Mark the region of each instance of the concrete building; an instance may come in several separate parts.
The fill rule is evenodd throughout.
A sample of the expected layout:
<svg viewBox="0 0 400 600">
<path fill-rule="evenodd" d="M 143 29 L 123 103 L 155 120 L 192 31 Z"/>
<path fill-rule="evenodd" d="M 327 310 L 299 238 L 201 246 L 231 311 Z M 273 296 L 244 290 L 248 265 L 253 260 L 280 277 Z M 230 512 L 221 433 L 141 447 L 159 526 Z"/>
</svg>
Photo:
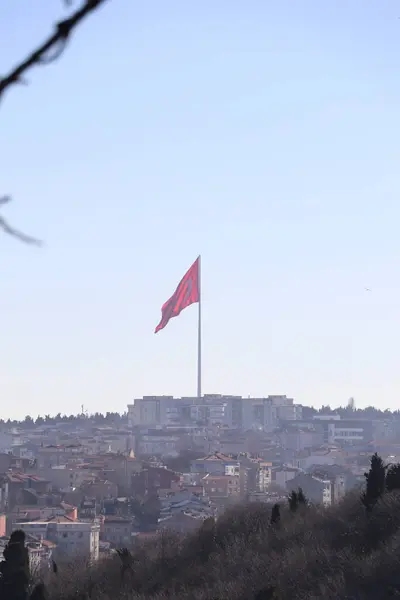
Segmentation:
<svg viewBox="0 0 400 600">
<path fill-rule="evenodd" d="M 128 423 L 130 427 L 141 426 L 153 427 L 158 425 L 161 426 L 171 424 L 175 424 L 179 421 L 180 413 L 179 409 L 180 399 L 176 399 L 171 396 L 144 396 L 143 398 L 135 399 L 133 404 L 128 405 Z"/>
<path fill-rule="evenodd" d="M 258 491 L 262 492 L 266 492 L 270 486 L 272 482 L 272 462 L 260 461 L 258 463 L 258 479 L 257 483 Z"/>
<path fill-rule="evenodd" d="M 212 500 L 235 499 L 239 499 L 241 492 L 240 477 L 237 475 L 217 475 L 207 474 L 202 478 L 202 482 L 205 494 Z"/>
<path fill-rule="evenodd" d="M 190 397 L 174 398 L 170 396 L 146 396 L 140 399 L 135 399 L 134 404 L 128 405 L 128 418 L 130 427 L 172 427 L 178 424 L 198 424 L 210 426 L 220 425 L 232 429 L 243 430 L 259 429 L 270 432 L 275 430 L 280 419 L 293 420 L 301 418 L 302 407 L 294 403 L 293 399 L 283 395 L 276 395 L 263 398 L 244 398 L 240 396 L 212 394 L 208 394 L 200 398 Z"/>
<path fill-rule="evenodd" d="M 318 418 L 314 418 L 307 420 L 302 419 L 294 420 L 284 420 L 280 425 L 284 428 L 288 426 L 299 429 L 310 429 L 318 424 L 322 428 L 324 435 L 324 443 L 348 446 L 353 445 L 362 445 L 369 444 L 373 439 L 373 424 L 371 420 L 353 419 L 341 419 L 339 415 L 334 415 L 330 416 L 324 415 L 319 415 Z"/>
<path fill-rule="evenodd" d="M 372 421 L 352 420 L 336 420 L 328 423 L 327 434 L 327 439 L 328 443 L 346 445 L 354 445 L 367 443 L 372 441 L 373 437 L 373 430 Z"/>
<path fill-rule="evenodd" d="M 93 522 L 72 521 L 66 518 L 60 518 L 56 517 L 48 521 L 24 522 L 16 524 L 18 528 L 33 536 L 49 540 L 56 545 L 53 553 L 55 558 L 63 558 L 80 557 L 84 559 L 93 561 L 99 559 L 99 544 L 100 524 Z"/>
<path fill-rule="evenodd" d="M 112 515 L 104 517 L 101 527 L 101 535 L 102 541 L 110 542 L 116 548 L 130 547 L 132 542 L 132 534 L 133 528 L 131 519 Z"/>
<path fill-rule="evenodd" d="M 321 479 L 312 475 L 303 473 L 299 473 L 297 476 L 287 481 L 286 488 L 288 492 L 297 491 L 300 487 L 309 501 L 318 505 L 329 506 L 333 504 L 333 489 L 332 482 L 328 479 Z"/>
<path fill-rule="evenodd" d="M 313 428 L 308 428 L 300 429 L 292 427 L 288 425 L 279 433 L 279 440 L 281 444 L 285 449 L 294 451 L 295 452 L 309 448 L 316 448 L 321 446 L 324 442 L 324 434 L 322 426 L 316 426 Z"/>
<path fill-rule="evenodd" d="M 219 475 L 235 475 L 239 476 L 240 472 L 240 461 L 224 455 L 217 452 L 214 453 L 202 458 L 191 461 L 191 472 L 193 473 Z"/>
<path fill-rule="evenodd" d="M 277 467 L 273 469 L 272 476 L 272 481 L 278 486 L 283 489 L 286 489 L 286 484 L 297 476 L 301 472 L 298 468 L 286 466 L 281 467 Z"/>
</svg>

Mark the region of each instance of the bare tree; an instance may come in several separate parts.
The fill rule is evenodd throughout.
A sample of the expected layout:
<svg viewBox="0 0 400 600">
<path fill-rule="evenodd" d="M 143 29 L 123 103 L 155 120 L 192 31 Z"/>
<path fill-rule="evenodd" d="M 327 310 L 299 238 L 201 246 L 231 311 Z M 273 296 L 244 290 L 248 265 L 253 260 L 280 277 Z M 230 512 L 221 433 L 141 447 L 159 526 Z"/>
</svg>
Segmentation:
<svg viewBox="0 0 400 600">
<path fill-rule="evenodd" d="M 55 24 L 53 31 L 45 41 L 40 45 L 27 57 L 11 70 L 8 75 L 0 78 L 0 102 L 6 90 L 15 84 L 26 84 L 25 75 L 28 70 L 35 66 L 45 66 L 57 60 L 63 53 L 71 37 L 73 31 L 85 18 L 109 0 L 85 0 L 80 8 L 76 9 L 69 17 Z M 0 228 L 3 232 L 16 238 L 25 243 L 39 245 L 41 245 L 40 240 L 20 232 L 12 226 L 0 215 Z M 0 198 L 0 206 L 10 202 L 12 198 L 6 195 Z M 74 4 L 74 0 L 64 0 L 65 5 L 69 6 Z"/>
</svg>

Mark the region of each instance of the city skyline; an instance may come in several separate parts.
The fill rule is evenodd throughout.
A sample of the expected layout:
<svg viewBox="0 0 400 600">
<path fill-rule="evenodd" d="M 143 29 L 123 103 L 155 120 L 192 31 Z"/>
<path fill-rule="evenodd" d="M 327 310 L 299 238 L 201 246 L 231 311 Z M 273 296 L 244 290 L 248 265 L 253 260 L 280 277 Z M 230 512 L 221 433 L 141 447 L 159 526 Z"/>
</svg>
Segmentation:
<svg viewBox="0 0 400 600">
<path fill-rule="evenodd" d="M 332 6 L 313 0 L 299 6 L 284 2 L 274 7 L 257 0 L 250 6 L 225 0 L 194 5 L 177 0 L 166 3 L 156 0 L 150 5 L 111 1 L 79 27 L 60 62 L 29 72 L 29 86 L 13 86 L 1 102 L 3 180 L 0 195 L 11 194 L 13 201 L 3 212 L 13 225 L 45 241 L 44 248 L 30 248 L 2 235 L 1 294 L 2 330 L 0 391 L 4 416 L 23 418 L 26 414 L 77 413 L 83 402 L 90 412 L 124 409 L 133 397 L 155 394 L 194 395 L 197 382 L 197 308 L 189 307 L 158 336 L 153 336 L 161 306 L 197 255 L 202 258 L 203 391 L 258 396 L 283 393 L 306 405 L 343 404 L 353 395 L 358 406 L 376 405 L 397 409 L 400 392 L 397 361 L 399 286 L 396 276 L 400 251 L 397 224 L 400 217 L 398 159 L 400 81 L 397 62 L 400 48 L 398 5 L 390 0 L 382 8 L 371 1 Z M 15 2 L 4 8 L 2 74 L 37 46 L 66 13 L 60 2 L 45 1 L 21 11 Z M 105 73 L 112 74 L 113 85 L 105 84 Z"/>
</svg>

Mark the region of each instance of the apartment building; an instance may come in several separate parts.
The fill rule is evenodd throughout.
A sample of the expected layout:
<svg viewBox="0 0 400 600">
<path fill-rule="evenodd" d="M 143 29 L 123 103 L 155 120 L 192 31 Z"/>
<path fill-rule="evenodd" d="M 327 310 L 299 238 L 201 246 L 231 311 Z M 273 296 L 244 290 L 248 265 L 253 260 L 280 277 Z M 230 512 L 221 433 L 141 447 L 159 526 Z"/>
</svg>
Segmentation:
<svg viewBox="0 0 400 600">
<path fill-rule="evenodd" d="M 173 398 L 172 396 L 147 396 L 135 400 L 133 404 L 128 405 L 128 419 L 130 427 L 172 427 L 178 424 L 218 425 L 225 426 L 229 429 L 247 430 L 258 429 L 268 432 L 274 431 L 282 419 L 292 421 L 301 418 L 303 408 L 285 395 L 275 395 L 262 398 L 244 398 L 240 396 L 209 394 L 200 398 L 192 397 Z"/>
<path fill-rule="evenodd" d="M 282 427 L 290 426 L 292 428 L 303 429 L 305 428 L 310 429 L 317 426 L 322 429 L 324 438 L 324 443 L 349 446 L 352 445 L 364 445 L 370 443 L 373 439 L 373 424 L 371 420 L 355 419 L 341 419 L 339 415 L 319 415 L 307 420 L 300 419 L 296 420 L 286 420 L 281 423 Z"/>
<path fill-rule="evenodd" d="M 54 557 L 67 558 L 79 556 L 84 559 L 93 561 L 99 559 L 99 545 L 100 523 L 92 522 L 73 521 L 67 518 L 60 517 L 56 517 L 47 521 L 20 522 L 15 526 L 24 531 L 28 534 L 40 539 L 46 539 L 54 543 L 56 546 L 53 553 Z"/>
<path fill-rule="evenodd" d="M 191 463 L 191 472 L 193 473 L 219 475 L 239 475 L 240 471 L 240 462 L 236 459 L 229 457 L 217 452 L 214 453 L 199 459 L 193 460 Z"/>
<path fill-rule="evenodd" d="M 153 427 L 158 425 L 162 425 L 176 424 L 179 420 L 179 410 L 180 400 L 170 396 L 144 396 L 143 398 L 135 399 L 133 404 L 128 404 L 128 423 L 130 427 L 143 426 Z"/>
<path fill-rule="evenodd" d="M 319 505 L 328 506 L 332 505 L 334 497 L 333 490 L 333 485 L 331 479 L 323 479 L 309 474 L 299 473 L 298 475 L 286 482 L 286 488 L 288 492 L 297 491 L 300 487 L 308 499 L 312 502 Z"/>
<path fill-rule="evenodd" d="M 104 518 L 101 527 L 101 535 L 102 541 L 110 542 L 114 547 L 119 548 L 125 547 L 129 548 L 132 542 L 132 523 L 131 519 L 125 518 L 116 515 L 104 516 Z"/>
<path fill-rule="evenodd" d="M 240 482 L 240 477 L 237 475 L 217 475 L 207 474 L 201 479 L 205 494 L 212 500 L 235 499 L 239 499 L 241 487 Z"/>
</svg>

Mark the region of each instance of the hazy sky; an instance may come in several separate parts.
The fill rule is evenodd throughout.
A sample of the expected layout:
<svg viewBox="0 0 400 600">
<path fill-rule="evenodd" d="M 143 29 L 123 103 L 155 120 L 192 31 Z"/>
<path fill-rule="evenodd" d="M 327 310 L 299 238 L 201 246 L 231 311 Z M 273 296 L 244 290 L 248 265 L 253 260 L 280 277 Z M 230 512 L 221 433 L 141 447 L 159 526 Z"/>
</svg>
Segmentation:
<svg viewBox="0 0 400 600">
<path fill-rule="evenodd" d="M 288 394 L 305 404 L 342 403 L 353 395 L 359 407 L 372 403 L 391 408 L 400 407 L 400 169 L 400 9 L 398 2 L 367 0 L 278 0 L 167 0 L 113 0 L 80 27 L 61 61 L 29 72 L 30 85 L 11 88 L 1 103 L 1 193 L 12 193 L 15 202 L 3 209 L 12 224 L 45 240 L 45 249 L 30 248 L 1 235 L 1 274 L 0 417 L 78 411 L 82 403 L 90 411 L 123 410 L 133 397 L 152 394 L 195 395 L 196 385 L 196 305 L 189 308 L 155 336 L 161 306 L 198 254 L 202 254 L 203 326 L 203 392 L 249 395 Z M 0 73 L 4 73 L 48 34 L 50 24 L 66 13 L 60 0 L 14 0 L 1 7 Z"/>
</svg>

